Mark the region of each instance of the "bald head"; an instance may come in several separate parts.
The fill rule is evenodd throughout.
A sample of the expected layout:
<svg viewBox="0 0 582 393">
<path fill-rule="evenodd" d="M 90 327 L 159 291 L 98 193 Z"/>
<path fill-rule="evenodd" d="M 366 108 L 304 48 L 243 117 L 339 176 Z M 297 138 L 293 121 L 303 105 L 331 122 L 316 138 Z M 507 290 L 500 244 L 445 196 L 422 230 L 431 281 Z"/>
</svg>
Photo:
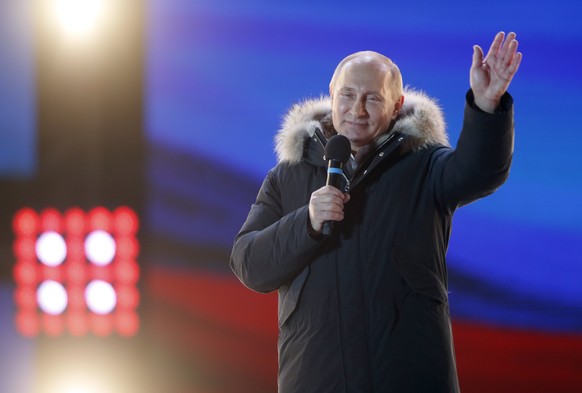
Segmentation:
<svg viewBox="0 0 582 393">
<path fill-rule="evenodd" d="M 403 86 L 402 77 L 399 68 L 387 57 L 377 52 L 371 51 L 361 51 L 349 55 L 342 60 L 338 65 L 335 70 L 329 85 L 330 93 L 333 97 L 337 81 L 341 78 L 346 68 L 353 64 L 367 63 L 380 68 L 388 74 L 386 80 L 387 85 L 386 87 L 392 94 L 392 98 L 399 98 L 403 93 Z"/>
</svg>

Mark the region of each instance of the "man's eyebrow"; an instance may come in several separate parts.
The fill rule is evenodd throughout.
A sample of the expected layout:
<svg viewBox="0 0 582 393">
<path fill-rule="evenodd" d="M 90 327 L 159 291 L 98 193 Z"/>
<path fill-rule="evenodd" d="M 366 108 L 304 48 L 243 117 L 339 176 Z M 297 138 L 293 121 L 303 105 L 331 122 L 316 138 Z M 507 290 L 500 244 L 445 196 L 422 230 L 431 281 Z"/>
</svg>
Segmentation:
<svg viewBox="0 0 582 393">
<path fill-rule="evenodd" d="M 377 96 L 382 97 L 382 95 L 380 91 L 373 90 L 375 91 L 368 91 L 364 92 L 366 96 L 367 95 L 373 95 Z M 356 91 L 357 89 L 347 86 L 343 86 L 345 87 L 342 87 L 338 90 L 343 92 L 345 91 L 350 92 Z"/>
</svg>

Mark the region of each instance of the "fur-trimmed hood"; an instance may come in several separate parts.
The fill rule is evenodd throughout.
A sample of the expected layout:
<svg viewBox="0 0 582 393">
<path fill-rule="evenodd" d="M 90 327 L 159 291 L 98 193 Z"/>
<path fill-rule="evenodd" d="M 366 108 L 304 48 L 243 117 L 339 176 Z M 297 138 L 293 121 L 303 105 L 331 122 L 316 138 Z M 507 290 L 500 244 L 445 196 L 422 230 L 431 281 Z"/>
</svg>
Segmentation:
<svg viewBox="0 0 582 393">
<path fill-rule="evenodd" d="M 318 99 L 306 100 L 294 105 L 285 116 L 282 125 L 275 138 L 275 148 L 278 162 L 297 163 L 302 160 L 305 140 L 313 136 L 317 127 L 327 134 L 336 133 L 333 129 L 331 111 L 331 97 L 322 97 Z M 395 121 L 392 132 L 397 132 L 414 137 L 414 149 L 419 150 L 432 145 L 441 145 L 450 146 L 447 133 L 443 114 L 436 101 L 422 92 L 409 89 L 405 89 L 404 94 L 405 98 L 403 107 Z"/>
</svg>

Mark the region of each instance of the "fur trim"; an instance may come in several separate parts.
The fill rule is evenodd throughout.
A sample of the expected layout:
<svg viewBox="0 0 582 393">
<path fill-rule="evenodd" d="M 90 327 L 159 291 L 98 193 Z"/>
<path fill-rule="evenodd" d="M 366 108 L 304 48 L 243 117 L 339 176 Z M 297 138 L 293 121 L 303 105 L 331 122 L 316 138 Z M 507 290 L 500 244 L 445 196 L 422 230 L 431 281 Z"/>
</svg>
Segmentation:
<svg viewBox="0 0 582 393">
<path fill-rule="evenodd" d="M 442 111 L 436 100 L 431 98 L 423 92 L 414 90 L 407 88 L 404 92 L 405 99 L 404 104 L 396 120 L 392 131 L 416 137 L 420 140 L 417 146 L 417 150 L 426 148 L 433 145 L 441 145 L 450 146 L 446 129 L 446 125 Z"/>
<path fill-rule="evenodd" d="M 323 96 L 318 99 L 305 100 L 293 106 L 284 118 L 282 125 L 275 138 L 275 149 L 278 162 L 288 162 L 292 164 L 298 163 L 302 159 L 305 140 L 313 136 L 316 128 L 320 128 L 325 134 L 331 126 L 331 98 Z M 443 114 L 436 101 L 422 92 L 407 88 L 404 92 L 405 99 L 403 107 L 394 124 L 391 132 L 398 132 L 415 137 L 415 150 L 427 148 L 432 145 L 441 145 L 450 146 Z"/>
</svg>

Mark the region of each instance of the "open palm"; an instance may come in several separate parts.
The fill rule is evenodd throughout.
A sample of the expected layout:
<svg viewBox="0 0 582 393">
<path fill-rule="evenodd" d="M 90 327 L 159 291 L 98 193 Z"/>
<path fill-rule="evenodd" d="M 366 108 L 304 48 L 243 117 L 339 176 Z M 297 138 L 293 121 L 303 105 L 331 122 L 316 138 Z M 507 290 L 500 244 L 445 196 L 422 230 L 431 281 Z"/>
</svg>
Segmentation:
<svg viewBox="0 0 582 393">
<path fill-rule="evenodd" d="M 493 112 L 499 103 L 500 99 L 507 90 L 512 79 L 520 65 L 522 58 L 522 54 L 517 51 L 518 44 L 515 33 L 509 33 L 504 41 L 505 33 L 499 32 L 495 37 L 485 58 L 482 49 L 477 45 L 474 46 L 473 60 L 470 72 L 470 84 L 474 94 L 476 104 L 483 110 L 489 112 Z"/>
</svg>

